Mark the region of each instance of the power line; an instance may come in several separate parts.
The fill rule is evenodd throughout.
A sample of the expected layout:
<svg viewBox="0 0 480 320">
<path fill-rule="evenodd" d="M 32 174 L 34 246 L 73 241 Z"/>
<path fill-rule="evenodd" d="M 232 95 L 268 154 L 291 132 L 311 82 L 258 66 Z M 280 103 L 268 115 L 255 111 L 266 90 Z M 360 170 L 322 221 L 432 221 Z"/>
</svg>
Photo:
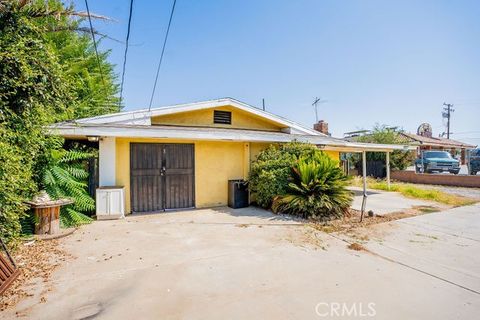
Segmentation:
<svg viewBox="0 0 480 320">
<path fill-rule="evenodd" d="M 449 134 L 469 134 L 476 133 L 480 133 L 480 131 L 465 131 L 463 132 L 452 132 Z"/>
<path fill-rule="evenodd" d="M 176 2 L 176 0 L 174 0 L 173 3 L 167 28 L 165 36 L 161 53 L 159 63 L 157 69 L 156 75 L 153 88 L 151 97 L 149 105 L 149 110 L 150 112 L 151 108 L 155 92 L 158 79 L 159 73 L 161 66 L 167 41 L 171 24 L 175 8 Z"/>
<path fill-rule="evenodd" d="M 92 22 L 89 8 L 88 4 L 88 0 L 85 0 L 85 3 L 88 17 L 90 28 L 90 30 L 94 46 L 95 53 L 98 66 L 100 73 L 101 78 L 104 88 L 105 90 L 106 88 L 105 81 L 103 76 L 103 72 L 101 67 L 99 55 L 95 37 L 95 31 L 94 33 Z"/>
<path fill-rule="evenodd" d="M 133 0 L 131 0 L 130 3 L 129 15 L 128 22 L 127 32 L 126 36 L 125 47 L 123 64 L 121 82 L 120 92 L 119 103 L 119 107 L 121 108 L 122 99 L 123 97 L 123 91 L 125 76 L 126 65 L 128 48 L 129 46 L 129 41 L 131 25 L 133 6 Z"/>
</svg>

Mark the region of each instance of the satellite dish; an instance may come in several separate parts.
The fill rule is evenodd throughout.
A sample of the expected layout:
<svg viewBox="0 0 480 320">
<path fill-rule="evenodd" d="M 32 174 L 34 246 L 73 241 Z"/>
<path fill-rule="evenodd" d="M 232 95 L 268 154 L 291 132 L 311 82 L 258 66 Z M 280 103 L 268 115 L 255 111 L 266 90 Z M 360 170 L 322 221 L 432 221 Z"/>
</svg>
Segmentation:
<svg viewBox="0 0 480 320">
<path fill-rule="evenodd" d="M 417 132 L 418 135 L 431 138 L 432 136 L 432 128 L 430 124 L 428 123 L 423 123 L 418 127 Z"/>
</svg>

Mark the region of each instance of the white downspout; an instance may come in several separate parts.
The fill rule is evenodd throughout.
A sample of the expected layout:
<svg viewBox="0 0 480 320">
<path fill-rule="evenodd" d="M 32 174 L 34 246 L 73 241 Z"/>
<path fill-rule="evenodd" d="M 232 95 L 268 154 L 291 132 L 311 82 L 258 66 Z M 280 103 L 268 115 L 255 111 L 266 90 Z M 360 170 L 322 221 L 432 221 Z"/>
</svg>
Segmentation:
<svg viewBox="0 0 480 320">
<path fill-rule="evenodd" d="M 102 137 L 99 142 L 99 187 L 112 186 L 116 186 L 116 137 Z"/>
</svg>

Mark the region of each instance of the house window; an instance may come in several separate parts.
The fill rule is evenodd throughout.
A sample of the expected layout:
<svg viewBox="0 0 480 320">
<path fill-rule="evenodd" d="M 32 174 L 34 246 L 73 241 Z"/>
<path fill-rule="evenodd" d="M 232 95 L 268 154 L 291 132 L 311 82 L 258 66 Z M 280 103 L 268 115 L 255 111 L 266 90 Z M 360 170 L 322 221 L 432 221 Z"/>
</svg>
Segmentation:
<svg viewBox="0 0 480 320">
<path fill-rule="evenodd" d="M 214 123 L 217 124 L 231 124 L 231 112 L 229 111 L 224 111 L 214 110 Z"/>
</svg>

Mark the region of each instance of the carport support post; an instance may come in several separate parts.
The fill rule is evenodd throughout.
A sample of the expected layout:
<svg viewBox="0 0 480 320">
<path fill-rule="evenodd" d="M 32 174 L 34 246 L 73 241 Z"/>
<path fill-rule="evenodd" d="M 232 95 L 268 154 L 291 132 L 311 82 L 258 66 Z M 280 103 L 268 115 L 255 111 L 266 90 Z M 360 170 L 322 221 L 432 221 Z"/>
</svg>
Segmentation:
<svg viewBox="0 0 480 320">
<path fill-rule="evenodd" d="M 367 177 L 366 170 L 366 151 L 362 151 L 362 170 L 363 190 L 363 196 L 362 201 L 361 212 L 360 223 L 361 221 L 362 223 L 365 210 L 367 197 L 367 193 L 366 190 L 367 186 L 366 177 Z"/>
<path fill-rule="evenodd" d="M 387 189 L 390 190 L 390 152 L 387 151 L 386 154 L 386 175 L 387 185 Z"/>
</svg>

